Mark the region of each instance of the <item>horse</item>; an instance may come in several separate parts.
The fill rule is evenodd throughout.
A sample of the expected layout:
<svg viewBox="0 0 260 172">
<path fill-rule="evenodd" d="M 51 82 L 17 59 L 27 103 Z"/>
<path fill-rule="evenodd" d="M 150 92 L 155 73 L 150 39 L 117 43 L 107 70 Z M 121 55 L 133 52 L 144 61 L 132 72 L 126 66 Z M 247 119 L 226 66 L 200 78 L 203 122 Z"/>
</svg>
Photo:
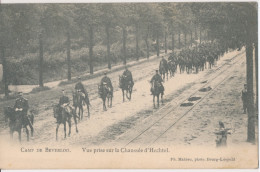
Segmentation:
<svg viewBox="0 0 260 172">
<path fill-rule="evenodd" d="M 167 64 L 165 65 L 162 63 L 160 63 L 159 67 L 159 71 L 160 73 L 163 77 L 163 81 L 165 81 L 165 73 L 167 76 L 167 81 L 168 79 L 168 65 Z"/>
<path fill-rule="evenodd" d="M 131 100 L 131 97 L 133 85 L 132 82 L 127 80 L 126 76 L 122 75 L 124 76 L 120 76 L 119 74 L 119 86 L 122 90 L 123 98 L 123 103 L 125 100 L 125 96 L 123 95 L 126 95 L 127 99 L 130 100 Z"/>
<path fill-rule="evenodd" d="M 26 130 L 27 137 L 27 141 L 29 141 L 29 131 L 27 127 L 29 124 L 29 126 L 31 130 L 31 137 L 33 137 L 33 132 L 34 130 L 33 125 L 34 121 L 34 117 L 33 113 L 30 113 L 30 114 L 23 117 L 23 114 L 20 114 L 23 112 L 15 111 L 14 108 L 7 106 L 9 107 L 4 107 L 5 122 L 8 122 L 8 118 L 9 120 L 10 134 L 10 138 L 13 139 L 13 134 L 16 130 L 18 133 L 19 140 L 21 143 L 21 133 L 23 126 Z"/>
<path fill-rule="evenodd" d="M 75 109 L 75 111 L 76 113 L 78 108 L 78 116 L 79 120 L 82 120 L 83 118 L 83 107 L 84 101 L 87 106 L 88 114 L 88 118 L 90 118 L 89 105 L 90 105 L 89 100 L 87 96 L 85 98 L 85 94 L 80 91 L 75 91 L 77 92 L 73 92 L 73 105 Z"/>
<path fill-rule="evenodd" d="M 59 105 L 55 105 L 53 108 L 54 116 L 57 120 L 56 135 L 56 140 L 58 140 L 58 132 L 60 124 L 63 124 L 64 126 L 64 138 L 66 138 L 66 122 L 68 123 L 69 127 L 69 131 L 68 136 L 70 136 L 71 132 L 71 117 L 75 118 L 74 119 L 76 129 L 76 133 L 78 133 L 77 123 L 76 118 L 76 110 L 71 107 L 67 105 L 67 106 L 62 107 Z"/>
<path fill-rule="evenodd" d="M 112 106 L 113 92 L 111 88 L 106 85 L 108 84 L 104 83 L 103 85 L 98 85 L 99 98 L 100 97 L 102 99 L 103 103 L 103 110 L 105 111 L 107 110 L 106 105 L 106 99 L 107 101 L 108 107 L 110 107 L 111 109 Z"/>
<path fill-rule="evenodd" d="M 163 96 L 164 90 L 163 86 L 160 82 L 156 81 L 155 80 L 152 84 L 152 89 L 151 89 L 153 97 L 153 102 L 154 108 L 156 108 L 155 103 L 155 97 L 157 97 L 157 105 L 159 108 L 159 97 L 161 94 L 161 103 L 163 103 Z"/>
</svg>

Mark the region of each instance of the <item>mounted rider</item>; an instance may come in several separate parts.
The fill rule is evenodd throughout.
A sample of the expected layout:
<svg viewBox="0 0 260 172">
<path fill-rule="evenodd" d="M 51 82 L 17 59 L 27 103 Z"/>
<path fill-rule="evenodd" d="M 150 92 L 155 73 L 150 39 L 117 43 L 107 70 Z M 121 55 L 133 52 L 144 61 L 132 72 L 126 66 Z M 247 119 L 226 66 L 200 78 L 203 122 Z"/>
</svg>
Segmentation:
<svg viewBox="0 0 260 172">
<path fill-rule="evenodd" d="M 162 56 L 162 60 L 161 58 L 159 69 L 160 69 L 160 66 L 163 66 L 166 71 L 168 70 L 167 60 L 163 57 L 165 56 Z"/>
<path fill-rule="evenodd" d="M 29 104 L 27 99 L 24 98 L 22 92 L 19 92 L 18 95 L 18 97 L 15 102 L 14 109 L 17 114 L 22 116 L 23 123 L 24 123 L 27 117 L 27 113 L 29 108 Z"/>
<path fill-rule="evenodd" d="M 164 93 L 164 88 L 163 83 L 162 85 L 163 80 L 161 76 L 158 72 L 158 70 L 156 70 L 156 73 L 152 78 L 150 82 L 152 84 L 150 92 L 151 91 L 153 93 L 155 89 L 155 83 L 156 81 L 159 85 L 160 84 L 162 91 L 162 96 Z"/>
<path fill-rule="evenodd" d="M 83 98 L 86 104 L 89 104 L 90 103 L 89 100 L 88 94 L 83 84 L 82 83 L 81 77 L 78 77 L 78 81 L 75 86 L 75 91 L 81 93 L 82 93 Z"/>
<path fill-rule="evenodd" d="M 107 75 L 107 72 L 104 72 L 104 76 L 101 80 L 100 84 L 101 88 L 105 87 L 109 88 L 108 89 L 112 94 L 113 97 L 113 88 L 112 83 L 110 79 Z"/>
<path fill-rule="evenodd" d="M 125 78 L 126 83 L 129 83 L 132 87 L 134 84 L 133 79 L 131 71 L 129 71 L 127 66 L 125 66 L 125 69 L 123 73 L 123 77 Z"/>
<path fill-rule="evenodd" d="M 66 110 L 64 111 L 71 115 L 72 113 L 72 107 L 68 104 L 70 104 L 70 101 L 68 96 L 66 96 L 65 90 L 62 90 L 62 95 L 59 100 L 59 104 L 58 104 L 60 108 L 60 112 L 58 116 L 57 120 L 62 120 L 60 119 L 62 110 Z"/>
</svg>

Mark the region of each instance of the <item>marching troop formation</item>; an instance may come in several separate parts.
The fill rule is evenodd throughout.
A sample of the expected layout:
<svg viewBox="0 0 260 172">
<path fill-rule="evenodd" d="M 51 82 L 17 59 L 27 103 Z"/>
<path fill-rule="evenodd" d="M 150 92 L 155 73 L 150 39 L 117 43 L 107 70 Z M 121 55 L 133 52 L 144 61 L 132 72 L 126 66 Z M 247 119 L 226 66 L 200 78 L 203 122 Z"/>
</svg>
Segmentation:
<svg viewBox="0 0 260 172">
<path fill-rule="evenodd" d="M 157 97 L 157 104 L 159 107 L 159 97 L 161 94 L 161 101 L 163 101 L 164 88 L 163 84 L 166 76 L 168 81 L 168 72 L 172 78 L 179 67 L 179 73 L 183 73 L 186 71 L 187 75 L 194 72 L 197 73 L 207 68 L 207 63 L 209 68 L 216 64 L 216 61 L 228 50 L 222 45 L 215 42 L 212 43 L 203 43 L 197 46 L 183 49 L 177 54 L 175 53 L 171 53 L 167 61 L 163 56 L 160 62 L 158 70 L 155 71 L 155 75 L 150 79 L 151 87 L 150 91 L 153 96 L 153 102 L 155 108 L 155 97 Z M 65 138 L 66 136 L 66 121 L 69 125 L 69 136 L 71 132 L 71 118 L 73 117 L 75 123 L 76 131 L 78 133 L 77 120 L 82 120 L 83 114 L 83 105 L 86 105 L 88 110 L 88 117 L 90 117 L 89 106 L 90 108 L 90 102 L 88 93 L 83 84 L 80 77 L 78 77 L 78 81 L 75 86 L 75 90 L 73 93 L 73 105 L 70 105 L 69 97 L 66 94 L 65 90 L 62 90 L 62 95 L 59 100 L 59 103 L 53 108 L 54 116 L 57 120 L 56 139 L 58 139 L 58 129 L 60 124 L 64 124 Z M 27 114 L 29 107 L 28 100 L 23 97 L 21 92 L 15 102 L 14 108 L 9 107 L 4 109 L 4 112 L 6 119 L 10 118 L 10 133 L 12 137 L 13 131 L 18 131 L 19 135 L 19 139 L 21 142 L 21 129 L 25 126 L 27 135 L 27 140 L 29 140 L 29 133 L 27 127 L 29 125 L 33 134 L 33 118 Z M 108 107 L 112 107 L 113 90 L 114 90 L 111 80 L 105 72 L 98 87 L 98 93 L 103 102 L 103 110 L 107 111 L 106 102 L 107 102 Z M 134 85 L 133 77 L 131 72 L 126 65 L 122 76 L 119 76 L 119 86 L 122 90 L 123 97 L 123 101 L 125 101 L 125 95 L 130 101 L 131 99 L 132 89 Z"/>
</svg>

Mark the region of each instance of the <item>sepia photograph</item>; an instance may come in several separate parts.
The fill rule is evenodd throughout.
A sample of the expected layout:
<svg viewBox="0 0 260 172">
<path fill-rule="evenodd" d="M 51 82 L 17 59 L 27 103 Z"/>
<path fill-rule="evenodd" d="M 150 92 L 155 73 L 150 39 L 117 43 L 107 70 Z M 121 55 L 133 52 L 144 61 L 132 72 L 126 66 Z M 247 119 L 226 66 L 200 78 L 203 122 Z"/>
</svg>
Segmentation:
<svg viewBox="0 0 260 172">
<path fill-rule="evenodd" d="M 258 169 L 259 130 L 258 121 L 258 1 L 230 2 L 164 2 L 72 3 L 4 3 L 0 1 L 0 169 L 179 169 Z"/>
</svg>

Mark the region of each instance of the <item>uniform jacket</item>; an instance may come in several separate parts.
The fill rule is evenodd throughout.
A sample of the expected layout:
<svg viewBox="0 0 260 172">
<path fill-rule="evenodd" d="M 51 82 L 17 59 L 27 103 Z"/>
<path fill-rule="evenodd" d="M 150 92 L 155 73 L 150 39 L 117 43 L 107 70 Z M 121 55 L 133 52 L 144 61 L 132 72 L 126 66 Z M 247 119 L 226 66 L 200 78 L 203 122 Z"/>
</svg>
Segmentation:
<svg viewBox="0 0 260 172">
<path fill-rule="evenodd" d="M 61 98 L 60 96 L 59 105 L 63 105 L 64 104 L 69 103 L 69 98 L 68 97 L 63 95 Z"/>
<path fill-rule="evenodd" d="M 21 98 L 17 98 L 15 102 L 14 109 L 18 108 L 21 109 L 22 107 L 23 111 L 23 112 L 27 112 L 29 108 L 28 100 L 22 97 Z"/>
</svg>

